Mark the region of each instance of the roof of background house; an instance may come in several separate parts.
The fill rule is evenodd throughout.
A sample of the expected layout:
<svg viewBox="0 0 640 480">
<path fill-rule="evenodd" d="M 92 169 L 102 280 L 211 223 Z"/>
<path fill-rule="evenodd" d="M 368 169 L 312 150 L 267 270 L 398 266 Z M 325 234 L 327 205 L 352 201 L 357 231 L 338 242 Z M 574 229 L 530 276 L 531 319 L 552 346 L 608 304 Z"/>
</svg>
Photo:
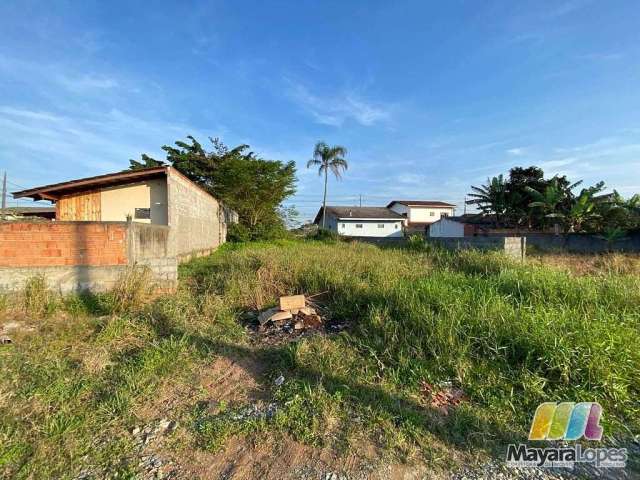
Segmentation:
<svg viewBox="0 0 640 480">
<path fill-rule="evenodd" d="M 79 179 L 53 184 L 33 188 L 16 192 L 13 192 L 13 197 L 18 198 L 29 197 L 35 200 L 57 200 L 64 195 L 90 189 L 130 183 L 147 180 L 165 176 L 169 167 L 162 166 L 148 168 L 137 170 L 130 170 Z"/>
<path fill-rule="evenodd" d="M 465 214 L 460 216 L 455 216 L 443 217 L 439 220 L 443 220 L 454 221 L 460 223 L 480 225 L 491 224 L 495 224 L 495 216 L 491 215 L 485 215 L 477 213 L 473 213 L 469 214 Z"/>
<path fill-rule="evenodd" d="M 456 205 L 440 201 L 422 200 L 392 200 L 387 206 L 388 209 L 395 203 L 401 204 L 407 206 L 415 206 L 436 207 L 455 207 Z"/>
<path fill-rule="evenodd" d="M 340 219 L 365 219 L 396 220 L 404 220 L 403 216 L 385 207 L 349 207 L 327 206 L 327 215 L 331 214 Z M 322 217 L 322 206 L 315 218 L 314 223 L 318 223 Z"/>
<path fill-rule="evenodd" d="M 0 215 L 32 216 L 37 216 L 47 218 L 55 218 L 55 214 L 56 210 L 55 207 L 46 207 L 36 206 L 34 207 L 9 207 L 2 209 L 0 207 Z"/>
</svg>

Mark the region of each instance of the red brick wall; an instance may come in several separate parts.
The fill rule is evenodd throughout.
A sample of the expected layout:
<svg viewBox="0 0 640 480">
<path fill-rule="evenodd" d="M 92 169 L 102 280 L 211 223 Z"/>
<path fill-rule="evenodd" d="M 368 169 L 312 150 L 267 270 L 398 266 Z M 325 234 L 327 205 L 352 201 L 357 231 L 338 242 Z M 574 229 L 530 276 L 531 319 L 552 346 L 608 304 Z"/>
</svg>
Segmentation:
<svg viewBox="0 0 640 480">
<path fill-rule="evenodd" d="M 0 267 L 92 265 L 127 265 L 126 224 L 95 222 L 51 222 L 47 223 L 7 222 L 0 224 Z"/>
</svg>

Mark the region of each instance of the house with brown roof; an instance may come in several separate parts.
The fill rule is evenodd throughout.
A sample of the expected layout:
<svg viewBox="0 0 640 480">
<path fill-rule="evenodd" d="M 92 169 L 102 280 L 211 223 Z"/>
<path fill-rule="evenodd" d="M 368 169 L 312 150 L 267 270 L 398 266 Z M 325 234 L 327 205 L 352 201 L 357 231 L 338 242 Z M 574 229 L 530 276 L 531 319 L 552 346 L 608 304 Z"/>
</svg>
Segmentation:
<svg viewBox="0 0 640 480">
<path fill-rule="evenodd" d="M 385 207 L 350 207 L 328 206 L 326 208 L 325 228 L 335 232 L 342 236 L 355 237 L 376 237 L 399 238 L 403 237 L 403 224 L 404 218 L 399 214 Z M 314 220 L 315 224 L 322 225 L 323 209 L 321 206 Z"/>
<path fill-rule="evenodd" d="M 162 166 L 136 170 L 124 171 L 41 186 L 13 193 L 14 198 L 31 198 L 35 200 L 48 200 L 55 204 L 55 221 L 132 222 L 170 227 L 169 234 L 172 251 L 179 257 L 210 250 L 225 242 L 227 224 L 234 220 L 233 213 L 226 209 L 217 199 L 172 167 Z"/>
<path fill-rule="evenodd" d="M 425 200 L 393 200 L 386 207 L 405 218 L 404 225 L 407 232 L 424 232 L 428 226 L 444 217 L 453 216 L 455 212 L 455 205 L 441 201 Z"/>
<path fill-rule="evenodd" d="M 30 198 L 34 200 L 47 200 L 55 204 L 55 217 L 54 221 L 36 222 L 27 219 L 8 222 L 0 221 L 0 291 L 20 288 L 28 278 L 36 274 L 45 276 L 52 287 L 65 291 L 87 289 L 104 290 L 112 286 L 128 267 L 141 265 L 149 268 L 162 288 L 172 288 L 177 278 L 177 264 L 186 259 L 211 252 L 226 241 L 228 225 L 237 221 L 237 215 L 209 193 L 171 166 L 162 166 L 131 171 L 124 171 L 41 186 L 12 193 L 15 198 Z"/>
</svg>

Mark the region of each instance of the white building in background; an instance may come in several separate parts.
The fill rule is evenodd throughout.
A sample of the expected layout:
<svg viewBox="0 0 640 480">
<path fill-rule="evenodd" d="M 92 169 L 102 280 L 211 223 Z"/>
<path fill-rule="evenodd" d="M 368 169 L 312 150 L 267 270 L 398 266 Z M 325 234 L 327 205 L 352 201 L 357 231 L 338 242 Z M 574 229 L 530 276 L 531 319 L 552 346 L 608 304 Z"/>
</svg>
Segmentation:
<svg viewBox="0 0 640 480">
<path fill-rule="evenodd" d="M 335 232 L 342 236 L 357 237 L 403 237 L 403 227 L 404 217 L 400 214 L 394 211 L 384 207 L 342 207 L 326 206 L 326 213 L 325 228 Z M 314 223 L 321 226 L 322 224 L 323 209 L 321 207 L 315 218 Z"/>
<path fill-rule="evenodd" d="M 455 210 L 455 205 L 440 201 L 408 200 L 393 200 L 387 206 L 387 208 L 399 214 L 405 219 L 404 226 L 408 232 L 424 232 L 428 226 L 442 218 L 454 216 Z"/>
</svg>

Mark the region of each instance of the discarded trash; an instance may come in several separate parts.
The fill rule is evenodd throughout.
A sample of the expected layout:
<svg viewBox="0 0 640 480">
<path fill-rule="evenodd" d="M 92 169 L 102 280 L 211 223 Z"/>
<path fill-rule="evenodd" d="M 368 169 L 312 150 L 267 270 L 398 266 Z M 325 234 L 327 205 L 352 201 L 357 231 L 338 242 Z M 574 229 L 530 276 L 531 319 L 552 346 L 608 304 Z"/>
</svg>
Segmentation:
<svg viewBox="0 0 640 480">
<path fill-rule="evenodd" d="M 11 338 L 7 336 L 0 336 L 0 344 L 11 344 L 12 342 Z"/>
<path fill-rule="evenodd" d="M 439 383 L 439 388 L 425 381 L 421 381 L 421 392 L 428 401 L 431 407 L 435 408 L 441 411 L 444 415 L 448 415 L 450 409 L 459 406 L 462 400 L 466 399 L 462 389 L 453 387 L 451 381 Z"/>
<path fill-rule="evenodd" d="M 262 333 L 273 342 L 277 342 L 279 338 L 287 338 L 303 335 L 307 332 L 319 330 L 324 327 L 327 332 L 338 332 L 345 328 L 346 324 L 331 324 L 327 322 L 321 308 L 309 303 L 303 294 L 279 297 L 278 307 L 269 308 L 261 312 L 249 312 L 242 316 L 247 321 L 255 324 L 257 317 L 258 332 Z"/>
<path fill-rule="evenodd" d="M 274 382 L 276 386 L 280 386 L 284 383 L 285 379 L 283 375 L 280 375 L 280 376 L 276 378 Z"/>
<path fill-rule="evenodd" d="M 295 295 L 291 296 L 284 296 L 279 298 L 279 302 L 280 310 L 284 311 L 296 309 L 301 309 L 305 308 L 306 304 L 306 300 L 304 295 Z"/>
</svg>

